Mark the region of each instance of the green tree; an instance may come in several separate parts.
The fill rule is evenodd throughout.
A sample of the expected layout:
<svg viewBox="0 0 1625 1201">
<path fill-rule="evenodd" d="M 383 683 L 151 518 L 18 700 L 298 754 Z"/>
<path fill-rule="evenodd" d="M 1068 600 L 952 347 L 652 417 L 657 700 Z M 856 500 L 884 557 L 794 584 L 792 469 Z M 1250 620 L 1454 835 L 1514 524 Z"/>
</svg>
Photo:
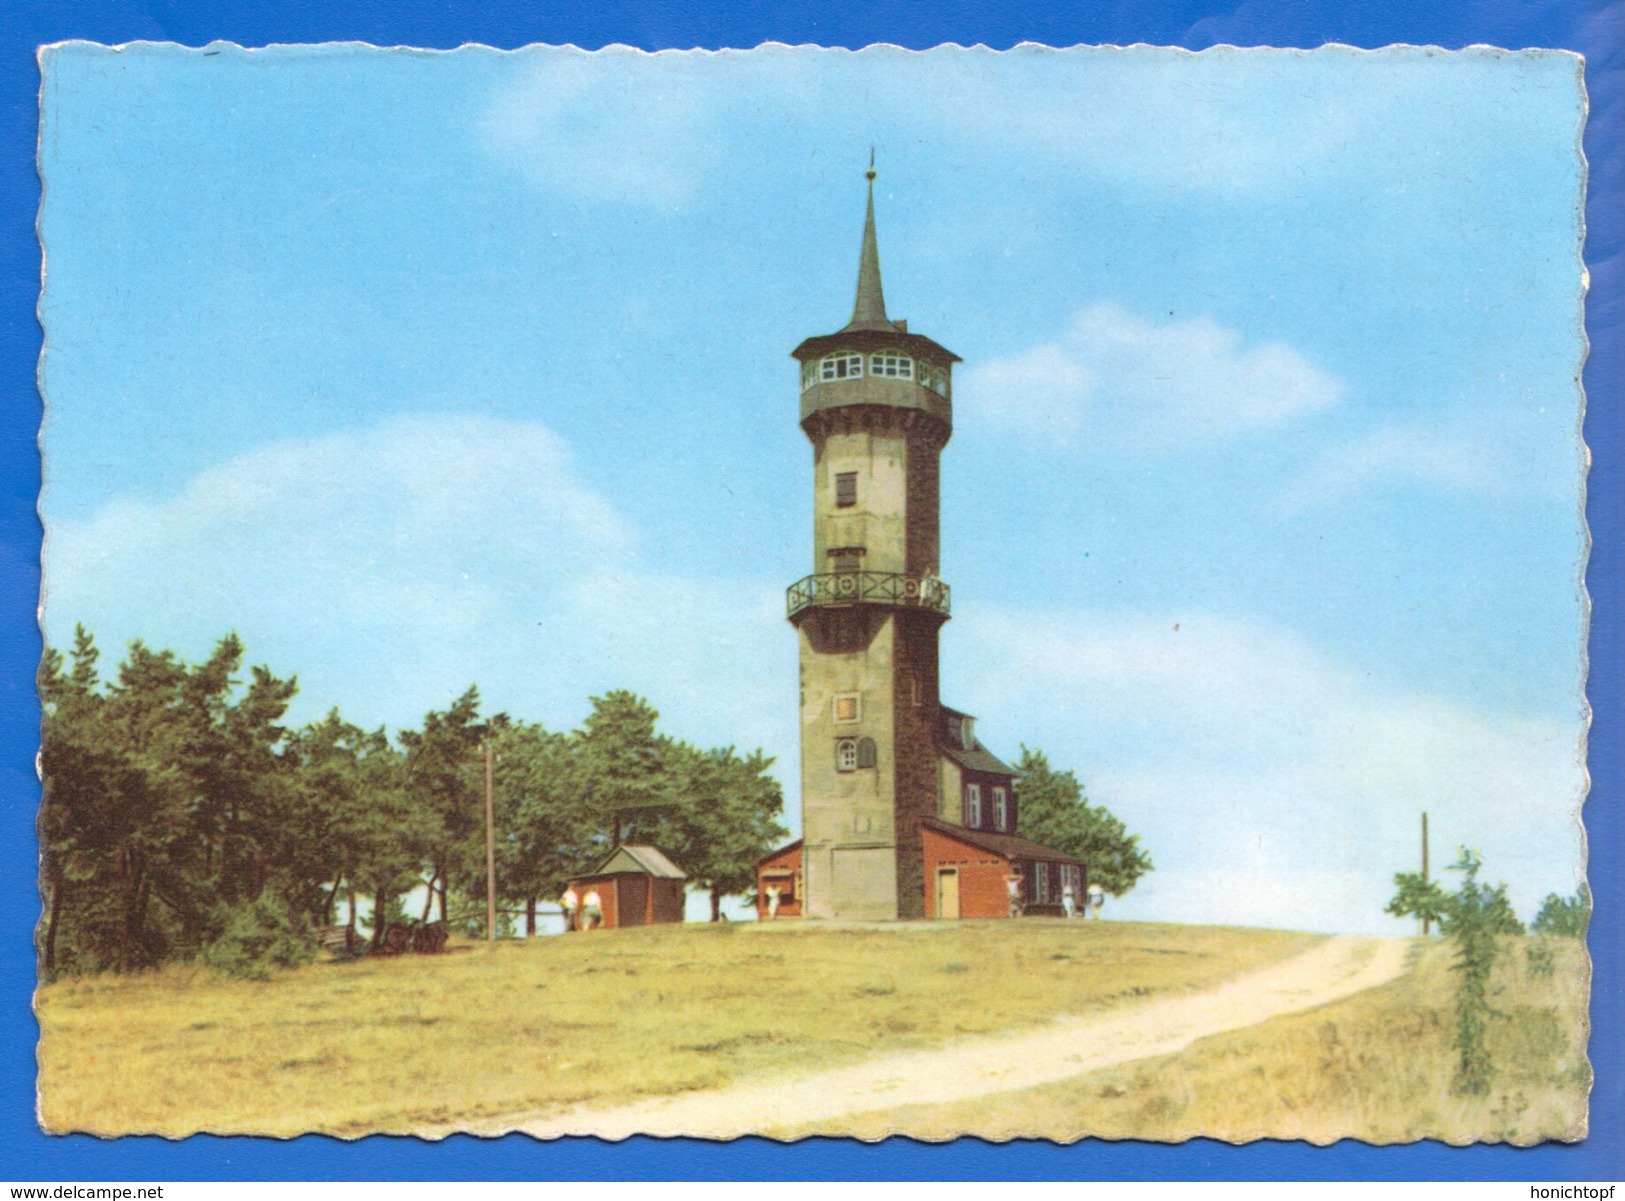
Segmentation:
<svg viewBox="0 0 1625 1201">
<path fill-rule="evenodd" d="M 1575 894 L 1566 898 L 1554 893 L 1548 894 L 1532 924 L 1533 930 L 1538 934 L 1562 937 L 1584 938 L 1588 928 L 1591 909 L 1591 896 L 1587 885 L 1583 882 Z"/>
<path fill-rule="evenodd" d="M 1091 805 L 1073 771 L 1053 769 L 1043 752 L 1023 746 L 1015 789 L 1021 835 L 1077 858 L 1086 864 L 1090 881 L 1099 884 L 1106 892 L 1120 896 L 1131 890 L 1140 877 L 1154 868 L 1148 852 L 1140 846 L 1139 836 L 1129 834 L 1124 823 L 1103 806 Z"/>
<path fill-rule="evenodd" d="M 527 936 L 535 934 L 537 902 L 560 894 L 569 879 L 591 869 L 602 855 L 605 838 L 603 827 L 580 786 L 571 737 L 517 721 L 495 738 L 494 791 L 497 814 L 497 864 L 499 896 L 504 902 L 524 905 Z M 484 890 L 484 861 L 477 871 L 477 888 Z"/>
<path fill-rule="evenodd" d="M 295 909 L 317 924 L 332 924 L 341 889 L 347 894 L 346 923 L 356 925 L 358 891 L 387 900 L 409 890 L 419 878 L 420 862 L 414 849 L 431 842 L 430 815 L 410 804 L 406 794 L 403 756 L 392 747 L 383 729 L 369 732 L 343 720 L 337 709 L 301 730 L 293 740 L 293 750 L 298 763 L 299 819 L 303 833 L 299 877 L 307 887 Z"/>
<path fill-rule="evenodd" d="M 495 724 L 506 724 L 506 718 L 480 721 L 478 688 L 472 686 L 445 711 L 430 711 L 421 730 L 401 730 L 399 740 L 405 751 L 405 785 L 410 805 L 421 815 L 413 830 L 421 840 L 415 848 L 427 871 L 425 919 L 438 895 L 441 920 L 448 920 L 448 894 L 456 886 L 473 896 L 473 876 L 483 872 L 483 744 Z M 385 920 L 375 923 L 374 939 L 381 939 Z"/>
<path fill-rule="evenodd" d="M 1400 873 L 1395 876 L 1396 892 L 1386 911 L 1396 916 L 1428 917 L 1439 922 L 1442 933 L 1456 943 L 1456 957 L 1451 969 L 1458 973 L 1454 1044 L 1458 1057 L 1455 1089 L 1463 1094 L 1487 1093 L 1493 1074 L 1485 1037 L 1488 1020 L 1492 1013 L 1488 1000 L 1488 979 L 1498 951 L 1498 936 L 1524 933 L 1509 902 L 1505 882 L 1490 886 L 1477 881 L 1482 862 L 1475 853 L 1462 846 L 1458 860 L 1449 870 L 1462 872 L 1462 885 L 1455 893 L 1446 893 L 1437 882 L 1424 880 L 1419 873 Z"/>
<path fill-rule="evenodd" d="M 732 747 L 703 751 L 680 743 L 672 745 L 669 755 L 674 789 L 682 799 L 669 822 L 666 849 L 689 875 L 690 884 L 708 891 L 712 922 L 720 921 L 722 897 L 746 893 L 755 886 L 755 863 L 785 837 L 786 830 L 777 819 L 783 810 L 783 796 L 778 782 L 767 773 L 774 760 L 759 749 L 743 758 Z"/>
<path fill-rule="evenodd" d="M 677 800 L 668 761 L 670 743 L 657 734 L 658 712 L 645 700 L 626 690 L 617 690 L 592 699 L 593 711 L 575 737 L 575 778 L 585 800 L 605 831 L 601 849 L 638 838 L 652 838 Z"/>
</svg>

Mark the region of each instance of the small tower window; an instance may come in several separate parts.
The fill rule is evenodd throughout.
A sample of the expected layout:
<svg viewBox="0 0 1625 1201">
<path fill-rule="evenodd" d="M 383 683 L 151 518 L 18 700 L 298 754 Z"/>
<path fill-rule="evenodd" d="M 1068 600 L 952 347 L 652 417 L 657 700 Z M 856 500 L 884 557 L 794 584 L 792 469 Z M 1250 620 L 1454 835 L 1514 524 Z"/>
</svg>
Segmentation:
<svg viewBox="0 0 1625 1201">
<path fill-rule="evenodd" d="M 857 743 L 857 766 L 861 769 L 877 767 L 877 746 L 872 738 L 865 737 L 859 739 Z"/>
<path fill-rule="evenodd" d="M 806 362 L 801 365 L 801 387 L 803 392 L 818 382 L 818 365 L 812 362 Z"/>
<path fill-rule="evenodd" d="M 858 572 L 862 567 L 862 559 L 866 548 L 856 547 L 833 548 L 829 553 L 832 564 L 832 569 L 835 573 L 842 574 Z"/>
<path fill-rule="evenodd" d="M 857 472 L 841 472 L 835 474 L 835 502 L 837 506 L 842 508 L 855 506 L 857 502 Z"/>
<path fill-rule="evenodd" d="M 836 741 L 835 751 L 836 771 L 841 772 L 849 772 L 857 770 L 859 763 L 858 739 L 847 738 Z"/>
<path fill-rule="evenodd" d="M 856 354 L 840 353 L 824 357 L 820 367 L 820 379 L 825 382 L 837 380 L 861 378 L 863 373 L 863 356 Z"/>
<path fill-rule="evenodd" d="M 859 695 L 855 693 L 836 694 L 833 700 L 834 721 L 841 723 L 848 723 L 857 722 L 860 716 Z"/>
<path fill-rule="evenodd" d="M 906 356 L 894 353 L 881 353 L 870 356 L 869 368 L 871 375 L 878 377 L 907 379 L 913 379 L 913 360 Z"/>
<path fill-rule="evenodd" d="M 965 824 L 970 828 L 980 828 L 982 821 L 981 796 L 981 789 L 979 783 L 967 783 L 966 788 L 965 815 Z"/>
</svg>

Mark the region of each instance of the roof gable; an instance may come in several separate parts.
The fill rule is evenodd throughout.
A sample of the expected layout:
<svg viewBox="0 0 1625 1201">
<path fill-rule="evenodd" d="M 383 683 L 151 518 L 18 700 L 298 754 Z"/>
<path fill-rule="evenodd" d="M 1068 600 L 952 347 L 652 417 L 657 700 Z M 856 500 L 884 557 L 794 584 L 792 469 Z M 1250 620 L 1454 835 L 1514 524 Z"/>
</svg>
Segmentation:
<svg viewBox="0 0 1625 1201">
<path fill-rule="evenodd" d="M 593 875 L 639 874 L 672 879 L 686 879 L 687 875 L 656 847 L 645 845 L 624 845 L 617 847 Z"/>
</svg>

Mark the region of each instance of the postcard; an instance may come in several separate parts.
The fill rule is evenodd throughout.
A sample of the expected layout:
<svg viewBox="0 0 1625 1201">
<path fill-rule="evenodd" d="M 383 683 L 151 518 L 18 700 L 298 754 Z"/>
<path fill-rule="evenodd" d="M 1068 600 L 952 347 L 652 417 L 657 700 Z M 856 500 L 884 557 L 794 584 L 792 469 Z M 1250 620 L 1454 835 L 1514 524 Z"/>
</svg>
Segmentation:
<svg viewBox="0 0 1625 1201">
<path fill-rule="evenodd" d="M 1565 51 L 1052 47 L 676 52 L 65 43 L 41 51 L 44 600 L 38 1117 L 46 1131 L 104 1134 L 699 1136 L 1514 1142 L 1584 1139 L 1588 1112 L 1584 448 L 1583 61 Z"/>
</svg>

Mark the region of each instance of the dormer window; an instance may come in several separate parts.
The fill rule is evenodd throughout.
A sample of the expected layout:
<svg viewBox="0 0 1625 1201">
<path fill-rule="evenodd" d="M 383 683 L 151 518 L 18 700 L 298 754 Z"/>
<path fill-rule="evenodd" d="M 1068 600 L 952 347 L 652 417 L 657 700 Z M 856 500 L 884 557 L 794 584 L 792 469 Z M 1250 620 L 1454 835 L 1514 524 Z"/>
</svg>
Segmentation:
<svg viewBox="0 0 1625 1201">
<path fill-rule="evenodd" d="M 861 378 L 863 374 L 863 355 L 842 352 L 825 357 L 820 364 L 820 381 L 825 382 Z"/>
<path fill-rule="evenodd" d="M 914 378 L 914 364 L 912 359 L 904 355 L 889 352 L 870 355 L 869 365 L 870 375 L 877 377 L 910 380 Z"/>
</svg>

